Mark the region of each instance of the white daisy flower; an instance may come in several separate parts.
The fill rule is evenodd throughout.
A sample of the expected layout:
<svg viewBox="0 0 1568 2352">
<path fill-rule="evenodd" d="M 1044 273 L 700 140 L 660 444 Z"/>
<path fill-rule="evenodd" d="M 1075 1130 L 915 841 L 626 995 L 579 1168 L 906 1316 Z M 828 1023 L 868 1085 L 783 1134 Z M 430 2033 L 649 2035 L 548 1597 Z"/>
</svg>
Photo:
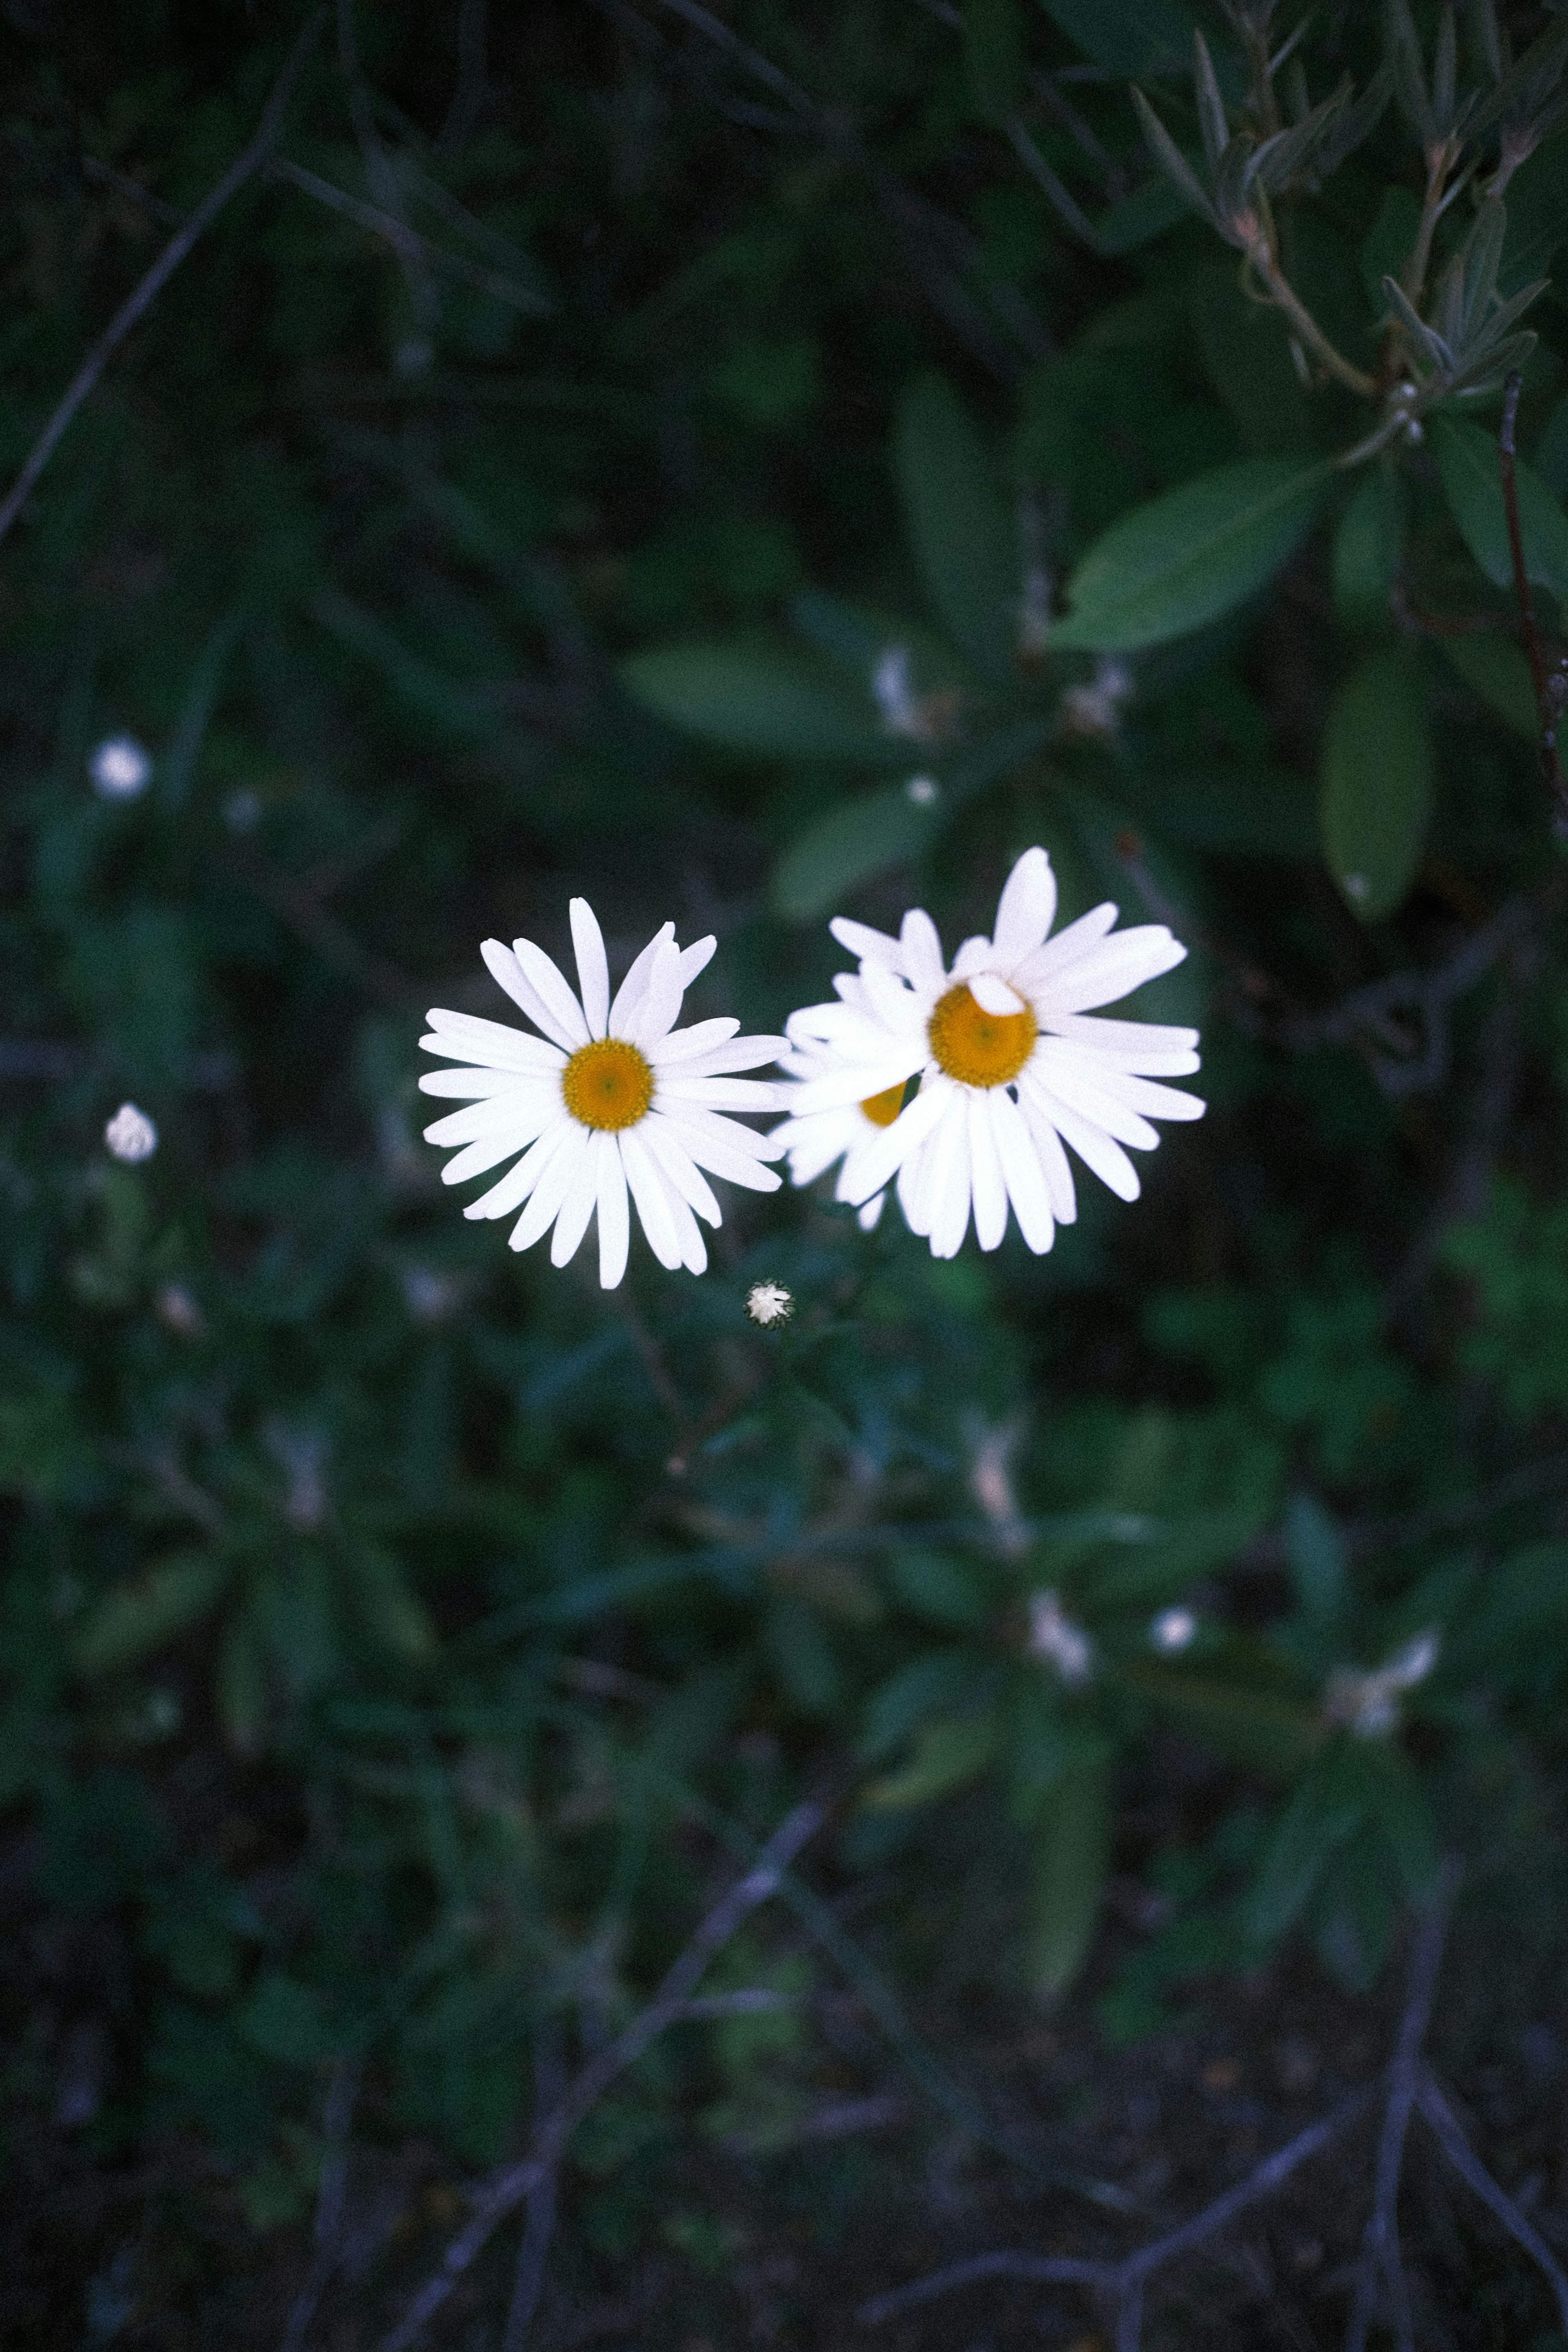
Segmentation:
<svg viewBox="0 0 1568 2352">
<path fill-rule="evenodd" d="M 486 941 L 480 950 L 490 973 L 543 1035 L 458 1012 L 432 1009 L 423 1049 L 466 1066 L 427 1073 L 418 1081 L 425 1093 L 465 1098 L 469 1104 L 424 1130 L 430 1143 L 462 1147 L 441 1172 L 452 1184 L 516 1160 L 500 1181 L 464 1210 L 468 1218 L 499 1218 L 521 1209 L 510 1245 L 522 1251 L 552 1228 L 552 1262 L 559 1267 L 573 1258 L 597 1211 L 601 1286 L 609 1290 L 621 1283 L 628 1255 L 628 1188 L 651 1249 L 665 1267 L 705 1271 L 708 1255 L 692 1211 L 718 1227 L 721 1213 L 703 1170 L 758 1191 L 776 1190 L 781 1179 L 763 1164 L 782 1149 L 723 1113 L 775 1110 L 780 1088 L 730 1075 L 775 1059 L 785 1041 L 773 1036 L 737 1037 L 738 1020 L 720 1017 L 676 1031 L 684 990 L 709 961 L 716 943 L 711 936 L 681 951 L 668 922 L 634 961 L 612 1003 L 601 929 L 585 899 L 573 898 L 570 910 L 581 995 L 536 943 Z"/>
<path fill-rule="evenodd" d="M 844 1163 L 836 1184 L 835 1197 L 842 1201 L 857 1197 L 848 1188 L 858 1178 L 861 1156 L 896 1119 L 902 1106 L 904 1089 L 901 1084 L 868 1099 L 789 1118 L 772 1133 L 787 1156 L 793 1182 L 799 1187 L 813 1181 L 841 1157 Z M 780 1058 L 780 1066 L 797 1083 L 828 1075 L 837 1067 L 837 1056 L 822 1044 L 805 1036 Z M 879 1191 L 858 1207 L 858 1220 L 863 1230 L 872 1231 L 880 1217 L 886 1191 Z M 781 1092 L 786 1101 L 795 1088 Z"/>
<path fill-rule="evenodd" d="M 830 926 L 840 943 L 861 958 L 859 973 L 837 978 L 837 1002 L 796 1012 L 787 1024 L 793 1051 L 814 1061 L 792 1093 L 792 1124 L 887 1099 L 918 1075 L 920 1090 L 877 1137 L 867 1139 L 839 1179 L 839 1197 L 867 1203 L 894 1178 L 907 1221 L 942 1259 L 957 1255 L 972 1214 L 982 1249 L 999 1246 L 1011 1208 L 1030 1250 L 1048 1251 L 1057 1227 L 1076 1218 L 1075 1189 L 1064 1143 L 1123 1201 L 1137 1199 L 1141 1182 L 1123 1146 L 1150 1150 L 1160 1140 L 1152 1118 L 1197 1119 L 1205 1107 L 1198 1097 L 1155 1081 L 1196 1071 L 1198 1033 L 1188 1028 L 1090 1018 L 1085 1009 L 1113 1002 L 1183 961 L 1187 950 L 1160 924 L 1113 931 L 1119 909 L 1108 902 L 1048 939 L 1058 895 L 1047 856 L 1037 846 L 1019 857 L 1002 892 L 994 937 L 968 940 L 947 969 L 934 923 L 921 909 L 907 914 L 897 940 L 840 917 Z"/>
</svg>

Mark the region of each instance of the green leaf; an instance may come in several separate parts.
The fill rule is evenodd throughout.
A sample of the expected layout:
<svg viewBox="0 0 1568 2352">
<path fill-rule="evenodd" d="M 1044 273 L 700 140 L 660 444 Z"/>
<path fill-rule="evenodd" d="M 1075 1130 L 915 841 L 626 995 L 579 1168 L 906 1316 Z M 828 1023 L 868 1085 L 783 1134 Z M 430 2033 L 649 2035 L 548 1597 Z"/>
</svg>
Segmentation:
<svg viewBox="0 0 1568 2352">
<path fill-rule="evenodd" d="M 310 2066 L 334 2053 L 334 2041 L 322 2015 L 319 1997 L 310 1988 L 277 1970 L 268 1970 L 260 1979 L 239 2017 L 240 2026 L 247 2041 L 266 2055 L 292 2065 Z"/>
<path fill-rule="evenodd" d="M 986 1594 L 973 1572 L 957 1560 L 931 1550 L 912 1549 L 895 1553 L 890 1565 L 891 1583 L 900 1601 L 919 1615 L 939 1624 L 971 1629 L 984 1622 L 988 1612 Z"/>
<path fill-rule="evenodd" d="M 1511 177 L 1507 189 L 1507 234 L 1499 283 L 1500 292 L 1505 299 L 1547 273 L 1558 247 L 1568 237 L 1568 132 L 1560 132 L 1535 151 Z"/>
<path fill-rule="evenodd" d="M 1178 0 L 1040 0 L 1046 13 L 1077 46 L 1115 80 L 1184 70 L 1190 65 L 1195 25 L 1192 12 Z"/>
<path fill-rule="evenodd" d="M 915 856 L 936 834 L 947 817 L 940 798 L 927 806 L 911 800 L 908 784 L 899 784 L 864 794 L 832 810 L 786 852 L 774 871 L 772 893 L 774 907 L 782 916 L 799 920 L 815 919 L 837 904 L 859 883 L 891 866 Z"/>
<path fill-rule="evenodd" d="M 1308 533 L 1333 479 L 1329 467 L 1262 457 L 1238 461 L 1163 494 L 1114 523 L 1080 561 L 1067 585 L 1071 613 L 1051 634 L 1052 650 L 1126 651 L 1194 632 L 1251 595 L 1283 564 Z"/>
<path fill-rule="evenodd" d="M 1398 570 L 1402 546 L 1403 517 L 1400 477 L 1392 466 L 1379 464 L 1365 469 L 1336 527 L 1332 552 L 1332 590 L 1336 615 L 1347 626 L 1364 628 L 1387 626 L 1391 591 Z"/>
<path fill-rule="evenodd" d="M 994 1759 L 1000 1741 L 1000 1724 L 994 1712 L 977 1716 L 944 1718 L 925 1724 L 919 1732 L 910 1761 L 900 1771 L 875 1781 L 865 1791 L 862 1802 L 869 1809 L 882 1811 L 902 1810 L 932 1801 L 977 1778 Z"/>
<path fill-rule="evenodd" d="M 1539 736 L 1540 725 L 1529 661 L 1520 646 L 1500 633 L 1447 635 L 1440 641 L 1444 656 L 1472 692 L 1488 704 L 1515 731 L 1533 740 Z"/>
<path fill-rule="evenodd" d="M 1299 1609 L 1303 1616 L 1320 1626 L 1331 1626 L 1343 1611 L 1347 1589 L 1348 1559 L 1343 1533 L 1338 1522 L 1315 1496 L 1302 1491 L 1292 1496 L 1287 1507 L 1285 1522 L 1286 1550 Z"/>
<path fill-rule="evenodd" d="M 1258 1674 L 1248 1679 L 1238 1674 L 1197 1671 L 1152 1657 L 1130 1660 L 1121 1669 L 1121 1679 L 1177 1718 L 1190 1734 L 1228 1759 L 1275 1777 L 1299 1770 L 1309 1759 L 1321 1738 L 1321 1724 L 1315 1713 L 1271 1680 L 1279 1669 L 1270 1661 L 1258 1659 Z"/>
<path fill-rule="evenodd" d="M 1107 1768 L 1099 1762 L 1080 1765 L 1064 1774 L 1042 1802 L 1037 1821 L 1029 1951 L 1029 1973 L 1037 1994 L 1050 2000 L 1069 1988 L 1089 1956 L 1110 1856 L 1110 1795 Z"/>
<path fill-rule="evenodd" d="M 916 378 L 900 402 L 894 438 L 894 462 L 910 543 L 931 607 L 955 642 L 983 671 L 995 677 L 1011 675 L 1016 650 L 1020 579 L 1016 530 L 994 467 L 969 415 L 945 379 L 933 373 Z"/>
<path fill-rule="evenodd" d="M 1478 565 L 1496 587 L 1512 587 L 1512 566 L 1496 440 L 1477 425 L 1442 415 L 1433 421 L 1431 437 L 1448 507 Z M 1521 525 L 1527 574 L 1532 583 L 1548 587 L 1561 600 L 1568 604 L 1568 519 L 1544 483 L 1522 459 L 1515 461 Z"/>
<path fill-rule="evenodd" d="M 92 1607 L 76 1631 L 71 1645 L 71 1661 L 78 1673 L 89 1679 L 126 1668 L 169 1643 L 213 1607 L 225 1583 L 226 1571 L 221 1562 L 206 1554 L 184 1553 L 168 1557 L 107 1592 Z"/>
<path fill-rule="evenodd" d="M 954 1649 L 929 1653 L 896 1674 L 873 1693 L 868 1706 L 859 1753 L 871 1763 L 889 1754 L 918 1723 L 938 1713 L 950 1714 L 962 1709 L 973 1714 L 991 1703 L 995 1685 L 994 1672 L 971 1652 Z"/>
<path fill-rule="evenodd" d="M 1023 31 L 1015 0 L 966 0 L 963 16 L 965 65 L 973 100 L 982 119 L 1001 122 L 1016 110 L 1023 94 L 1026 62 Z"/>
<path fill-rule="evenodd" d="M 668 721 L 728 751 L 767 759 L 908 763 L 910 748 L 880 731 L 869 691 L 858 692 L 827 664 L 785 646 L 714 642 L 675 645 L 634 655 L 620 665 L 618 675 L 630 695 Z"/>
<path fill-rule="evenodd" d="M 1270 1943 L 1288 1931 L 1300 1916 L 1331 1858 L 1357 1828 L 1365 1810 L 1364 1791 L 1353 1785 L 1354 1776 L 1344 1769 L 1342 1749 L 1338 1749 L 1298 1786 L 1279 1819 L 1266 1846 L 1258 1875 L 1245 1908 L 1248 1931 L 1258 1942 Z"/>
<path fill-rule="evenodd" d="M 1403 901 L 1422 854 L 1429 815 L 1433 756 L 1426 703 L 1413 662 L 1405 648 L 1394 647 L 1372 656 L 1342 685 L 1332 699 L 1326 729 L 1321 772 L 1321 821 L 1327 864 L 1347 904 L 1363 923 L 1381 920 Z"/>
</svg>

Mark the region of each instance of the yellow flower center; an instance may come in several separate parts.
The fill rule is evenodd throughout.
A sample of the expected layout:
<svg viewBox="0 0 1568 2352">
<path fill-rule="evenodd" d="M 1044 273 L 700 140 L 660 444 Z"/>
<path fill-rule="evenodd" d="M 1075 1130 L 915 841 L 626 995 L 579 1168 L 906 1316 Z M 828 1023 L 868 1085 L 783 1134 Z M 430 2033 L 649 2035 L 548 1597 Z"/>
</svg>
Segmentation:
<svg viewBox="0 0 1568 2352">
<path fill-rule="evenodd" d="M 862 1101 L 859 1106 L 866 1118 L 879 1127 L 891 1126 L 902 1108 L 907 1082 L 900 1082 Z"/>
<path fill-rule="evenodd" d="M 963 1085 L 990 1089 L 1014 1080 L 1029 1059 L 1038 1032 L 1032 1010 L 1001 1015 L 986 1012 L 974 998 L 967 983 L 960 983 L 945 992 L 935 1005 L 927 1028 L 931 1054 L 943 1072 Z"/>
<path fill-rule="evenodd" d="M 654 1095 L 654 1071 L 641 1052 L 630 1044 L 614 1037 L 592 1042 L 571 1055 L 561 1076 L 566 1110 L 580 1123 L 593 1129 L 616 1131 L 635 1125 L 648 1112 Z"/>
</svg>

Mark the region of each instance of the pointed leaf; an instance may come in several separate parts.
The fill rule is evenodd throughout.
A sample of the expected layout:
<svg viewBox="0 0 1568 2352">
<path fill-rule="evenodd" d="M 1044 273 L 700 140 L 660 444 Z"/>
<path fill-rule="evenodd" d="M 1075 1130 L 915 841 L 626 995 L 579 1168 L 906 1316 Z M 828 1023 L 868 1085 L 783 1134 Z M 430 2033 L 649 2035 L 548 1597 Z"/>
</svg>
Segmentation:
<svg viewBox="0 0 1568 2352">
<path fill-rule="evenodd" d="M 1321 777 L 1321 818 L 1326 859 L 1336 884 L 1353 912 L 1364 922 L 1379 921 L 1401 904 L 1424 847 L 1431 799 L 1432 747 L 1425 702 L 1411 658 L 1404 647 L 1394 647 L 1372 656 L 1340 688 L 1331 703 L 1325 737 Z"/>
<path fill-rule="evenodd" d="M 1217 231 L 1220 219 L 1213 200 L 1141 89 L 1134 86 L 1130 94 L 1152 155 L 1172 189 L 1188 207 Z"/>
<path fill-rule="evenodd" d="M 1399 566 L 1402 533 L 1401 477 L 1391 464 L 1377 464 L 1366 469 L 1341 518 L 1333 539 L 1332 582 L 1335 613 L 1342 622 L 1354 627 L 1373 627 L 1388 623 L 1390 593 Z"/>
<path fill-rule="evenodd" d="M 636 699 L 678 727 L 733 752 L 781 760 L 908 763 L 910 749 L 880 730 L 869 691 L 859 691 L 829 665 L 789 647 L 715 642 L 676 645 L 635 655 L 620 665 L 620 679 Z"/>
<path fill-rule="evenodd" d="M 1443 655 L 1473 692 L 1490 706 L 1511 730 L 1532 740 L 1539 735 L 1540 726 L 1529 662 L 1521 646 L 1501 634 L 1445 636 L 1441 641 Z"/>
<path fill-rule="evenodd" d="M 1110 1857 L 1110 1814 L 1109 1776 L 1103 1762 L 1092 1762 L 1071 1769 L 1058 1780 L 1043 1802 L 1037 1817 L 1029 1958 L 1031 1979 L 1037 1994 L 1049 2000 L 1070 1987 L 1089 1955 Z"/>
<path fill-rule="evenodd" d="M 1477 563 L 1496 587 L 1508 588 L 1512 585 L 1512 567 L 1496 441 L 1478 425 L 1443 415 L 1433 421 L 1431 437 L 1448 507 Z M 1544 483 L 1523 460 L 1516 464 L 1521 527 L 1528 576 L 1532 583 L 1548 587 L 1563 601 L 1568 602 L 1568 519 Z"/>
<path fill-rule="evenodd" d="M 1179 0 L 1040 0 L 1044 9 L 1064 33 L 1114 79 L 1181 70 L 1193 56 L 1194 14 Z"/>
<path fill-rule="evenodd" d="M 875 1781 L 866 1791 L 862 1801 L 869 1809 L 882 1811 L 902 1810 L 934 1800 L 977 1778 L 992 1761 L 999 1745 L 1000 1725 L 994 1713 L 973 1717 L 945 1718 L 924 1725 L 917 1738 L 913 1755 L 903 1769 Z"/>
<path fill-rule="evenodd" d="M 909 537 L 931 607 L 957 645 L 987 674 L 1005 677 L 1013 668 L 1016 648 L 1020 582 L 1016 528 L 995 469 L 974 425 L 950 384 L 933 372 L 915 380 L 900 404 L 894 440 L 894 459 Z"/>
<path fill-rule="evenodd" d="M 222 1563 L 209 1555 L 184 1552 L 160 1560 L 139 1575 L 114 1586 L 93 1605 L 77 1629 L 71 1643 L 71 1661 L 78 1673 L 89 1678 L 125 1669 L 169 1643 L 211 1608 L 221 1591 L 226 1575 Z"/>
<path fill-rule="evenodd" d="M 1332 477 L 1325 464 L 1303 466 L 1282 458 L 1256 458 L 1236 462 L 1166 493 L 1119 520 L 1091 548 L 1068 580 L 1069 616 L 1051 634 L 1053 649 L 1128 650 L 1191 633 L 1258 590 L 1301 543 L 1326 497 Z"/>
<path fill-rule="evenodd" d="M 831 810 L 784 854 L 774 872 L 771 895 L 777 912 L 795 920 L 809 920 L 822 915 L 870 877 L 917 856 L 938 831 L 947 814 L 940 800 L 924 806 L 910 798 L 909 784 L 899 784 L 861 795 Z"/>
<path fill-rule="evenodd" d="M 1273 1942 L 1299 1919 L 1330 1859 L 1355 1830 L 1365 1810 L 1364 1793 L 1348 1782 L 1338 1749 L 1300 1783 L 1279 1818 L 1264 1849 L 1258 1875 L 1246 1906 L 1248 1932 L 1261 1943 Z"/>
</svg>

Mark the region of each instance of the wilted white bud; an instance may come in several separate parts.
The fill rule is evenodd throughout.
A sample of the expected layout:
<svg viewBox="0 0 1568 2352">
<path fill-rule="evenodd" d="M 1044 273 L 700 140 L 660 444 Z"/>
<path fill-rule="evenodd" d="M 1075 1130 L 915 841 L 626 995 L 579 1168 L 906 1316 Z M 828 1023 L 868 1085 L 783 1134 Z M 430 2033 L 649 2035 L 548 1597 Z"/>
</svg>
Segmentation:
<svg viewBox="0 0 1568 2352">
<path fill-rule="evenodd" d="M 1052 1664 L 1065 1685 L 1075 1687 L 1087 1680 L 1093 1671 L 1094 1645 L 1089 1633 L 1066 1616 L 1056 1591 L 1044 1591 L 1029 1596 L 1029 1654 Z"/>
<path fill-rule="evenodd" d="M 134 1164 L 148 1159 L 157 1149 L 158 1134 L 154 1123 L 132 1102 L 122 1104 L 107 1124 L 103 1138 L 106 1148 L 116 1160 L 128 1164 Z"/>
<path fill-rule="evenodd" d="M 1417 1634 L 1374 1672 L 1338 1666 L 1330 1673 L 1325 1688 L 1323 1712 L 1326 1718 L 1363 1738 L 1382 1737 L 1398 1728 L 1401 1695 L 1426 1679 L 1437 1663 L 1441 1640 L 1436 1629 L 1428 1627 Z"/>
<path fill-rule="evenodd" d="M 969 1484 L 976 1500 L 994 1531 L 1000 1549 L 1007 1557 L 1017 1557 L 1028 1548 L 1028 1533 L 1018 1507 L 1011 1473 L 1012 1459 L 1024 1432 L 1017 1419 L 989 1428 L 976 1415 L 966 1431 L 973 1447 Z"/>
<path fill-rule="evenodd" d="M 1132 693 L 1132 679 L 1125 665 L 1110 656 L 1101 657 L 1092 681 L 1070 687 L 1064 691 L 1059 703 L 1062 727 L 1070 734 L 1103 740 L 1112 740 L 1119 730 L 1121 708 Z"/>
<path fill-rule="evenodd" d="M 263 1433 L 268 1447 L 288 1480 L 282 1514 L 289 1526 L 300 1533 L 310 1533 L 321 1528 L 330 1507 L 323 1475 L 328 1448 L 324 1436 L 316 1430 L 294 1428 L 277 1420 L 269 1421 Z"/>
<path fill-rule="evenodd" d="M 144 747 L 134 738 L 125 733 L 108 737 L 97 745 L 87 762 L 93 789 L 103 798 L 115 801 L 133 799 L 144 791 L 152 776 L 153 763 Z"/>
<path fill-rule="evenodd" d="M 924 772 L 909 778 L 905 786 L 906 796 L 915 806 L 927 807 L 934 804 L 940 796 L 940 787 L 936 779 Z"/>
<path fill-rule="evenodd" d="M 1166 1654 L 1177 1654 L 1186 1649 L 1195 1637 L 1198 1629 L 1197 1619 L 1191 1610 L 1176 1605 L 1156 1614 L 1149 1626 L 1149 1639 L 1155 1649 Z"/>
<path fill-rule="evenodd" d="M 924 718 L 911 685 L 910 648 L 900 645 L 889 645 L 880 653 L 872 671 L 871 690 L 878 706 L 885 730 L 890 734 L 921 740 L 927 731 Z"/>
<path fill-rule="evenodd" d="M 787 1321 L 794 1312 L 794 1295 L 783 1285 L 769 1280 L 752 1284 L 746 1297 L 745 1310 L 750 1319 L 762 1328 L 774 1328 Z"/>
</svg>

